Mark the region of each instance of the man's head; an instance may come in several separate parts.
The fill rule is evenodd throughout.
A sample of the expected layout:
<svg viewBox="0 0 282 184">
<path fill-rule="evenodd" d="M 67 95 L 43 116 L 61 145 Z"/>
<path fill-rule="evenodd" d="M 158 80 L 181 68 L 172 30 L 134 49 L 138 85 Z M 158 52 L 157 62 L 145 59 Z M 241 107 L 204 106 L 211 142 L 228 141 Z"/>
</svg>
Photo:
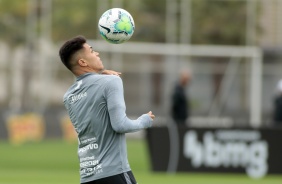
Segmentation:
<svg viewBox="0 0 282 184">
<path fill-rule="evenodd" d="M 180 72 L 180 83 L 182 86 L 186 86 L 188 83 L 189 85 L 189 83 L 191 79 L 191 75 L 188 71 L 184 70 Z"/>
<path fill-rule="evenodd" d="M 85 73 L 92 72 L 97 72 L 102 71 L 104 67 L 100 59 L 99 54 L 99 53 L 94 51 L 91 46 L 87 44 L 86 39 L 82 36 L 77 36 L 65 42 L 61 47 L 59 53 L 61 60 L 65 66 L 77 76 Z"/>
<path fill-rule="evenodd" d="M 282 79 L 278 82 L 277 87 L 277 91 L 279 95 L 282 95 Z"/>
</svg>

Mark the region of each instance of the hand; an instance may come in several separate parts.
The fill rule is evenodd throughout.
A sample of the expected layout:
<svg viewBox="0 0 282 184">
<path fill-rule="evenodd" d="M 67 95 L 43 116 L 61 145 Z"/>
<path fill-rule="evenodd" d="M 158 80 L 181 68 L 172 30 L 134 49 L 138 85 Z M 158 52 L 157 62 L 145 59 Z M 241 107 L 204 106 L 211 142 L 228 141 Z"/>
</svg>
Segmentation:
<svg viewBox="0 0 282 184">
<path fill-rule="evenodd" d="M 155 116 L 150 110 L 147 114 L 149 115 L 152 120 L 154 120 Z"/>
<path fill-rule="evenodd" d="M 120 76 L 121 74 L 122 73 L 111 70 L 103 70 L 101 73 L 101 74 L 112 75 Z"/>
</svg>

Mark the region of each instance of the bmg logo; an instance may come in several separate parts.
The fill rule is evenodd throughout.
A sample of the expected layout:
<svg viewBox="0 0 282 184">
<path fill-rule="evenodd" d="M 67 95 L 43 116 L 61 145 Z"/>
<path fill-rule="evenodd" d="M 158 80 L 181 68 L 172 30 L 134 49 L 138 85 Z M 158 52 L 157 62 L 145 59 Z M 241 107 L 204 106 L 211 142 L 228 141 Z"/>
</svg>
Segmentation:
<svg viewBox="0 0 282 184">
<path fill-rule="evenodd" d="M 246 172 L 249 176 L 254 178 L 258 178 L 262 177 L 267 174 L 268 169 L 268 165 L 267 161 L 268 157 L 268 144 L 265 140 L 260 140 L 260 131 L 249 130 L 239 131 L 233 130 L 219 130 L 215 132 L 208 131 L 204 133 L 201 143 L 198 138 L 198 132 L 191 130 L 186 133 L 184 137 L 184 157 L 191 160 L 191 165 L 196 168 L 201 167 L 205 167 L 216 168 L 220 167 L 231 168 L 236 168 L 240 167 L 245 168 Z"/>
</svg>

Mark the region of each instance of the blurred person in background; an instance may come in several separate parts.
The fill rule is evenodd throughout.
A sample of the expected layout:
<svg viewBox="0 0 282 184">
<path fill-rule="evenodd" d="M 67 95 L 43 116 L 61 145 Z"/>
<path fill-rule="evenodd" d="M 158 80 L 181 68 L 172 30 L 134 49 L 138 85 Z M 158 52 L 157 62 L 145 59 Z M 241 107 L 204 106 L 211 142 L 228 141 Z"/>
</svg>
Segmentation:
<svg viewBox="0 0 282 184">
<path fill-rule="evenodd" d="M 277 87 L 277 93 L 275 95 L 273 104 L 274 106 L 274 113 L 273 118 L 275 126 L 276 125 L 282 125 L 282 79 L 278 82 Z"/>
<path fill-rule="evenodd" d="M 105 70 L 98 52 L 94 51 L 83 36 L 78 36 L 65 42 L 60 49 L 59 53 L 61 60 L 66 67 L 76 76 L 76 80 L 72 86 L 68 89 L 64 96 L 64 104 L 69 114 L 72 123 L 78 135 L 78 154 L 80 165 L 80 182 L 90 184 L 106 184 L 110 183 L 117 184 L 137 184 L 128 162 L 127 154 L 125 133 L 138 131 L 151 126 L 154 116 L 151 111 L 142 115 L 137 120 L 132 120 L 128 118 L 125 111 L 126 107 L 124 99 L 122 79 L 119 77 L 120 73 L 110 70 Z M 101 73 L 106 74 L 108 75 L 101 75 Z"/>
<path fill-rule="evenodd" d="M 186 71 L 181 71 L 180 74 L 179 79 L 174 88 L 171 99 L 171 115 L 176 124 L 183 125 L 185 125 L 187 120 L 188 120 L 190 113 L 190 106 L 189 97 L 186 92 L 186 88 L 190 82 L 191 78 L 191 76 L 190 72 Z"/>
</svg>

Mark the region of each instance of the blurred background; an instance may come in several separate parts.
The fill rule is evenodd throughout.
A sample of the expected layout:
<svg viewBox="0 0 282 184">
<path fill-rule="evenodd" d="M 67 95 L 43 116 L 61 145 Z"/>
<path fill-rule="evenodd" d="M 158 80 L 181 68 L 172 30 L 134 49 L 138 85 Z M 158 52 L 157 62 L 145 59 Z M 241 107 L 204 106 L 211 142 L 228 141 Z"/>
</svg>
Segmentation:
<svg viewBox="0 0 282 184">
<path fill-rule="evenodd" d="M 70 126 L 65 126 L 64 122 L 68 122 L 67 115 L 62 102 L 63 95 L 76 78 L 62 65 L 58 55 L 59 48 L 64 41 L 78 35 L 84 35 L 89 41 L 95 50 L 99 52 L 106 68 L 122 72 L 128 116 L 134 118 L 152 109 L 156 117 L 154 126 L 164 126 L 173 121 L 171 117 L 172 96 L 174 87 L 178 80 L 180 72 L 185 71 L 191 76 L 185 93 L 189 98 L 189 115 L 185 123 L 192 127 L 273 127 L 278 125 L 274 120 L 274 99 L 278 91 L 277 85 L 282 77 L 281 47 L 282 39 L 282 0 L 79 0 L 0 0 L 0 86 L 0 139 L 5 140 L 9 138 L 16 142 L 27 137 L 33 139 L 73 137 Z M 104 41 L 98 33 L 98 21 L 103 12 L 114 7 L 119 7 L 127 10 L 135 20 L 135 31 L 131 39 L 126 43 L 119 45 L 112 45 Z M 31 125 L 23 125 L 23 122 L 38 122 Z M 37 129 L 38 133 L 33 133 L 32 129 Z M 19 136 L 18 129 L 23 137 Z"/>
<path fill-rule="evenodd" d="M 134 117 L 151 109 L 157 116 L 157 121 L 164 123 L 169 122 L 172 91 L 180 71 L 184 69 L 190 72 L 192 77 L 187 91 L 190 101 L 190 125 L 220 122 L 226 126 L 273 126 L 273 100 L 278 82 L 282 77 L 280 55 L 280 50 L 282 39 L 282 24 L 279 18 L 282 8 L 282 2 L 278 0 L 158 0 L 151 1 L 147 0 L 96 0 L 70 1 L 60 0 L 0 0 L 0 27 L 0 68 L 1 72 L 0 83 L 2 87 L 0 98 L 2 121 L 11 113 L 17 113 L 36 112 L 47 116 L 48 125 L 55 124 L 64 111 L 62 103 L 62 96 L 75 79 L 61 63 L 58 56 L 58 49 L 63 41 L 77 35 L 83 35 L 88 39 L 93 41 L 93 46 L 101 55 L 106 68 L 116 70 L 123 73 L 124 84 L 128 115 Z M 129 11 L 134 18 L 136 28 L 134 34 L 129 42 L 121 45 L 111 45 L 103 41 L 98 32 L 97 23 L 102 13 L 112 7 L 121 7 Z M 5 137 L 2 127 L 1 137 Z"/>
</svg>

